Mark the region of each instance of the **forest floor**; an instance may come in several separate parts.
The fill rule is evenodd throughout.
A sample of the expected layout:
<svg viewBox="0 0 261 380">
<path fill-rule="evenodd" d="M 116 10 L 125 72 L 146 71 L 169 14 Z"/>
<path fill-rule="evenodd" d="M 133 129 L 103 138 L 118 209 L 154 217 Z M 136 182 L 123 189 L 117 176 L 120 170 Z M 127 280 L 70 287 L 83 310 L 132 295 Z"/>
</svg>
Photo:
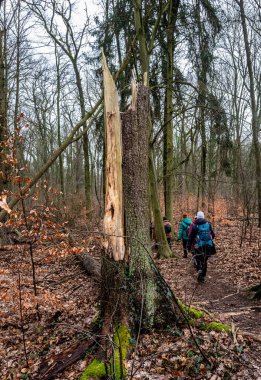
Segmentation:
<svg viewBox="0 0 261 380">
<path fill-rule="evenodd" d="M 240 248 L 241 222 L 236 220 L 223 220 L 215 223 L 217 254 L 210 259 L 206 282 L 200 285 L 197 284 L 191 258 L 182 258 L 182 247 L 180 243 L 173 242 L 173 250 L 180 259 L 156 260 L 158 266 L 174 292 L 183 302 L 204 310 L 211 315 L 209 319 L 231 324 L 238 333 L 230 334 L 215 331 L 205 332 L 193 327 L 193 336 L 189 328 L 185 328 L 181 331 L 169 325 L 167 331 L 156 331 L 141 336 L 137 349 L 127 363 L 131 379 L 160 379 L 164 380 L 199 379 L 221 380 L 226 379 L 254 379 L 261 380 L 261 341 L 256 340 L 253 336 L 261 338 L 261 302 L 251 300 L 246 288 L 261 282 L 261 271 L 260 238 L 254 228 L 252 235 L 248 232 Z M 86 340 L 96 340 L 87 334 L 91 323 L 97 312 L 99 293 L 99 285 L 95 279 L 88 277 L 75 258 L 74 253 L 84 251 L 99 259 L 100 251 L 99 235 L 88 232 L 84 225 L 76 225 L 72 231 L 73 239 L 78 242 L 76 248 L 71 247 L 65 234 L 56 234 L 55 238 L 43 237 L 33 252 L 36 270 L 37 292 L 35 296 L 33 287 L 31 259 L 27 246 L 1 250 L 0 277 L 0 376 L 1 380 L 40 379 L 39 368 L 44 360 L 49 364 L 54 360 L 54 356 Z M 81 359 L 53 378 L 67 380 L 77 380 L 92 357 L 90 352 L 86 357 Z M 198 345 L 205 354 L 200 353 Z M 204 356 L 208 358 L 208 364 Z"/>
</svg>

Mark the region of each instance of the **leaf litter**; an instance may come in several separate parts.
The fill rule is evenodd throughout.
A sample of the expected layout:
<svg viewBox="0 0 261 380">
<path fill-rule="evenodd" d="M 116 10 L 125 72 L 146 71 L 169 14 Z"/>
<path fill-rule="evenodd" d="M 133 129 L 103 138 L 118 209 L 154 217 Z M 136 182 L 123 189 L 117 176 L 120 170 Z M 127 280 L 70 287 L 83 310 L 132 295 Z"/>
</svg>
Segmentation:
<svg viewBox="0 0 261 380">
<path fill-rule="evenodd" d="M 96 234 L 86 236 L 86 227 L 79 223 L 74 228 L 75 247 L 71 247 L 68 236 L 60 230 L 54 234 L 47 230 L 46 237 L 37 243 L 34 252 L 36 268 L 37 292 L 36 297 L 33 290 L 30 255 L 26 246 L 1 252 L 0 278 L 1 304 L 0 314 L 1 322 L 0 357 L 1 379 L 6 380 L 29 379 L 37 375 L 41 363 L 44 358 L 51 364 L 54 356 L 86 338 L 93 318 L 97 315 L 99 296 L 99 289 L 97 283 L 87 276 L 74 259 L 74 253 L 85 251 L 99 259 L 101 246 Z M 233 323 L 236 329 L 247 331 L 257 335 L 261 334 L 259 301 L 251 301 L 244 289 L 261 281 L 260 268 L 260 251 L 257 231 L 252 238 L 248 233 L 240 248 L 241 223 L 237 220 L 227 221 L 221 220 L 215 223 L 217 238 L 218 255 L 210 261 L 206 283 L 198 287 L 193 270 L 191 259 L 182 259 L 182 247 L 174 242 L 173 250 L 180 256 L 180 260 L 157 260 L 160 269 L 177 296 L 184 302 L 205 310 L 209 315 L 209 320 L 216 320 L 226 323 Z M 166 331 L 155 331 L 141 336 L 135 355 L 131 355 L 127 362 L 129 379 L 176 379 L 208 379 L 212 380 L 231 379 L 261 379 L 260 343 L 250 337 L 246 338 L 239 333 L 235 335 L 212 331 L 206 333 L 193 326 L 193 338 L 187 327 L 181 331 L 172 326 L 168 326 Z M 87 356 L 60 373 L 55 379 L 78 379 L 91 358 Z M 19 309 L 19 292 L 21 296 L 25 345 L 28 359 L 26 365 L 21 328 L 21 317 Z M 195 344 L 195 339 L 212 365 L 207 364 Z M 19 288 L 18 273 L 20 273 L 20 291 Z"/>
</svg>

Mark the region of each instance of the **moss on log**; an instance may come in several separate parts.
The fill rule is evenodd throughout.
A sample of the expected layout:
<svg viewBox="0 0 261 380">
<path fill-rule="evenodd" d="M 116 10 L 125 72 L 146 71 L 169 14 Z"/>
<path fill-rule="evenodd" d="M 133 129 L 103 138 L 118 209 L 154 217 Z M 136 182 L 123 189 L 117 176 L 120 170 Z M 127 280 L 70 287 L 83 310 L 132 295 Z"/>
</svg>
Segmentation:
<svg viewBox="0 0 261 380">
<path fill-rule="evenodd" d="M 179 300 L 178 303 L 184 313 L 187 317 L 190 324 L 200 329 L 205 331 L 209 331 L 213 330 L 219 332 L 223 331 L 228 333 L 232 331 L 232 327 L 227 324 L 224 324 L 220 322 L 214 321 L 206 322 L 198 321 L 196 320 L 201 320 L 202 318 L 207 317 L 207 315 L 204 311 L 193 308 L 184 304 Z"/>
<path fill-rule="evenodd" d="M 121 380 L 126 378 L 126 369 L 124 365 L 128 352 L 131 346 L 130 333 L 127 327 L 122 324 L 116 328 L 115 333 L 113 337 L 113 353 L 108 364 L 105 360 L 100 361 L 96 359 L 93 360 L 85 370 L 81 376 L 80 380 L 87 380 L 91 378 L 99 379 L 105 376 L 112 376 L 116 380 Z"/>
<path fill-rule="evenodd" d="M 229 325 L 214 321 L 213 321 L 209 323 L 202 323 L 200 326 L 202 330 L 209 331 L 213 330 L 218 332 L 222 332 L 230 333 L 232 329 Z"/>
<path fill-rule="evenodd" d="M 191 307 L 184 304 L 179 300 L 178 299 L 178 303 L 180 307 L 186 316 L 196 319 L 202 318 L 205 314 L 204 312 L 197 309 Z"/>
</svg>

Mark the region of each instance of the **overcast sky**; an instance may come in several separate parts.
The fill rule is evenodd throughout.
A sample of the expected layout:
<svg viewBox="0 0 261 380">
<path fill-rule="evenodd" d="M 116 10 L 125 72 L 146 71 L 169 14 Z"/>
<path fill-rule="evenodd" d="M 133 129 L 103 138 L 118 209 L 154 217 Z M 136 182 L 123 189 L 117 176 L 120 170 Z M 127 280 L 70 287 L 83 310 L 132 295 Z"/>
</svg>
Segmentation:
<svg viewBox="0 0 261 380">
<path fill-rule="evenodd" d="M 79 0 L 82 2 L 86 4 L 87 4 L 88 13 L 91 15 L 92 15 L 98 12 L 98 8 L 99 8 L 97 4 L 99 2 L 96 0 Z"/>
<path fill-rule="evenodd" d="M 80 30 L 82 25 L 86 22 L 86 13 L 85 11 L 87 7 L 88 16 L 93 20 L 93 16 L 101 11 L 101 6 L 98 6 L 98 0 L 76 0 L 76 6 L 72 15 L 72 19 L 73 23 L 76 26 L 75 31 L 76 29 Z M 48 46 L 46 43 L 49 39 L 43 29 L 37 29 L 33 28 L 33 33 L 30 37 L 31 42 L 33 46 L 36 50 L 36 54 L 41 54 L 47 57 L 51 60 L 53 60 L 54 52 L 53 44 L 52 43 Z M 62 30 L 64 26 L 62 22 L 60 24 L 60 19 L 58 16 L 57 20 Z M 43 37 L 47 37 L 47 40 L 43 39 Z"/>
</svg>

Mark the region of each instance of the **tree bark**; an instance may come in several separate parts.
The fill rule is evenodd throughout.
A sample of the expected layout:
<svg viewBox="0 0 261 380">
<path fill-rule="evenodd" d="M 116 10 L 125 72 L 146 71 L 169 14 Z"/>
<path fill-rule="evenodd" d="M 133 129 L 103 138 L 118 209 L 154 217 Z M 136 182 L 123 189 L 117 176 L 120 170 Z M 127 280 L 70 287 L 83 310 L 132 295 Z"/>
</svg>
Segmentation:
<svg viewBox="0 0 261 380">
<path fill-rule="evenodd" d="M 244 40 L 246 56 L 247 64 L 249 79 L 249 89 L 251 102 L 252 122 L 252 131 L 254 151 L 255 155 L 256 173 L 256 184 L 258 207 L 258 226 L 261 227 L 261 157 L 259 137 L 259 126 L 258 122 L 256 101 L 255 94 L 255 84 L 253 68 L 252 62 L 251 53 L 247 30 L 246 19 L 244 8 L 244 1 L 240 0 L 240 13 L 243 31 Z"/>
<path fill-rule="evenodd" d="M 165 214 L 173 227 L 173 159 L 174 161 L 173 153 L 173 104 L 173 74 L 174 64 L 173 60 L 174 48 L 174 33 L 177 17 L 179 4 L 179 0 L 169 0 L 168 16 L 168 21 L 166 33 L 167 33 L 167 47 L 166 58 L 167 62 L 165 82 L 166 80 L 166 93 L 165 95 L 166 99 L 164 123 L 165 124 L 164 133 L 164 151 L 163 155 L 164 157 L 163 164 L 164 186 Z"/>
<path fill-rule="evenodd" d="M 162 214 L 158 194 L 155 169 L 153 153 L 153 149 L 150 145 L 149 152 L 149 172 L 150 192 L 150 196 L 153 213 L 154 218 L 155 230 L 155 238 L 158 245 L 158 258 L 168 258 L 174 255 L 173 254 L 169 247 L 166 237 L 164 226 L 162 220 Z"/>
<path fill-rule="evenodd" d="M 103 56 L 104 90 L 104 101 L 105 107 L 106 129 L 106 185 L 105 207 L 104 224 L 104 231 L 108 244 L 107 248 L 111 257 L 116 261 L 124 260 L 125 254 L 124 234 L 123 213 L 122 171 L 122 157 L 121 134 L 121 125 L 119 108 L 118 103 L 118 97 L 116 87 L 112 77 L 107 67 L 105 57 Z"/>
<path fill-rule="evenodd" d="M 153 157 L 153 147 L 154 146 L 150 145 L 149 150 L 149 160 L 150 186 L 152 206 L 154 221 L 156 238 L 159 245 L 159 257 L 169 257 L 173 255 L 168 245 L 164 229 L 162 217 L 160 207 L 159 195 L 158 194 L 156 176 Z M 133 0 L 134 10 L 134 16 L 136 33 L 139 44 L 139 49 L 142 71 L 143 77 L 146 77 L 146 81 L 149 86 L 149 63 L 150 53 L 154 44 L 154 40 L 156 31 L 159 26 L 159 22 L 161 18 L 162 14 L 162 8 L 160 11 L 157 19 L 155 23 L 151 37 L 147 44 L 146 37 L 144 27 L 144 21 L 142 15 L 142 11 L 141 0 Z M 151 134 L 152 126 L 152 120 L 150 115 L 148 127 Z"/>
<path fill-rule="evenodd" d="M 87 274 L 88 275 L 93 277 L 99 282 L 101 279 L 101 265 L 99 261 L 88 254 L 86 253 L 81 253 L 83 254 L 77 255 L 75 256 L 78 261 L 80 262 L 84 269 Z"/>
<path fill-rule="evenodd" d="M 123 179 L 124 199 L 126 243 L 129 259 L 129 272 L 132 284 L 136 284 L 131 287 L 131 301 L 134 305 L 136 312 L 133 319 L 137 318 L 142 314 L 142 327 L 150 328 L 158 323 L 161 324 L 175 315 L 171 307 L 165 298 L 165 293 L 159 289 L 159 283 L 162 279 L 160 275 L 157 271 L 154 263 L 150 255 L 149 222 L 149 156 L 148 158 L 150 128 L 149 91 L 147 87 L 140 85 L 134 84 L 133 87 L 132 103 L 128 111 L 122 114 L 123 169 Z M 163 305 L 170 306 L 170 312 L 167 312 Z"/>
<path fill-rule="evenodd" d="M 3 42 L 5 37 L 5 32 L 0 29 L 0 145 L 1 143 L 0 150 L 0 196 L 4 190 L 7 186 L 8 182 L 8 168 L 4 161 L 5 160 L 6 148 L 5 143 L 7 139 L 7 104 L 6 81 L 5 58 L 5 51 Z"/>
<path fill-rule="evenodd" d="M 199 106 L 198 110 L 198 114 L 196 123 L 201 135 L 202 144 L 201 147 L 201 179 L 200 183 L 201 197 L 201 206 L 202 210 L 206 211 L 206 206 L 207 170 L 207 140 L 205 122 L 206 93 L 207 83 L 207 74 L 209 70 L 209 64 L 206 58 L 207 54 L 209 54 L 208 47 L 203 39 L 206 38 L 203 32 L 200 2 L 201 1 L 197 0 L 196 3 L 196 12 L 197 16 L 196 19 L 198 31 L 199 57 L 199 65 L 197 74 L 198 84 L 198 94 L 197 105 Z"/>
<path fill-rule="evenodd" d="M 17 44 L 16 50 L 17 54 L 16 61 L 15 86 L 15 95 L 14 118 L 14 127 L 15 143 L 16 151 L 17 149 L 16 156 L 17 158 L 20 166 L 25 166 L 23 151 L 21 142 L 19 142 L 17 130 L 18 124 L 17 120 L 18 120 L 19 111 L 20 105 L 20 85 L 21 79 L 20 75 L 21 57 L 21 37 L 22 33 L 21 24 L 21 4 L 19 1 L 17 4 L 17 31 L 16 46 Z"/>
<path fill-rule="evenodd" d="M 85 184 L 84 189 L 85 187 L 86 212 L 87 211 L 91 209 L 91 181 L 90 168 L 89 145 L 89 140 L 87 131 L 83 133 L 83 142 L 84 164 L 84 172 Z M 76 78 L 76 83 L 79 95 L 81 114 L 82 119 L 86 113 L 85 108 L 84 94 L 83 91 L 82 82 L 76 60 L 73 60 L 72 63 L 73 65 Z M 87 125 L 85 125 L 87 124 L 83 125 L 83 129 L 85 129 Z"/>
<path fill-rule="evenodd" d="M 57 87 L 57 97 L 56 101 L 57 115 L 57 121 L 58 145 L 60 148 L 62 144 L 61 135 L 61 117 L 60 106 L 61 88 L 61 84 L 60 63 L 60 57 L 57 45 L 55 42 L 55 47 L 56 67 Z M 63 156 L 61 153 L 59 156 L 59 171 L 60 183 L 60 187 L 62 194 L 62 199 L 64 205 L 65 195 L 64 177 L 63 160 Z"/>
<path fill-rule="evenodd" d="M 133 102 L 129 110 L 122 115 L 122 132 L 123 154 L 123 182 L 124 196 L 125 218 L 126 242 L 129 255 L 130 276 L 134 279 L 133 283 L 135 284 L 134 300 L 135 307 L 139 309 L 143 306 L 141 299 L 143 296 L 144 304 L 144 310 L 138 310 L 137 315 L 144 312 L 143 321 L 147 321 L 148 327 L 153 325 L 155 313 L 156 287 L 153 279 L 153 275 L 150 258 L 149 219 L 149 188 L 148 174 L 149 124 L 149 93 L 148 88 L 133 84 Z"/>
</svg>

